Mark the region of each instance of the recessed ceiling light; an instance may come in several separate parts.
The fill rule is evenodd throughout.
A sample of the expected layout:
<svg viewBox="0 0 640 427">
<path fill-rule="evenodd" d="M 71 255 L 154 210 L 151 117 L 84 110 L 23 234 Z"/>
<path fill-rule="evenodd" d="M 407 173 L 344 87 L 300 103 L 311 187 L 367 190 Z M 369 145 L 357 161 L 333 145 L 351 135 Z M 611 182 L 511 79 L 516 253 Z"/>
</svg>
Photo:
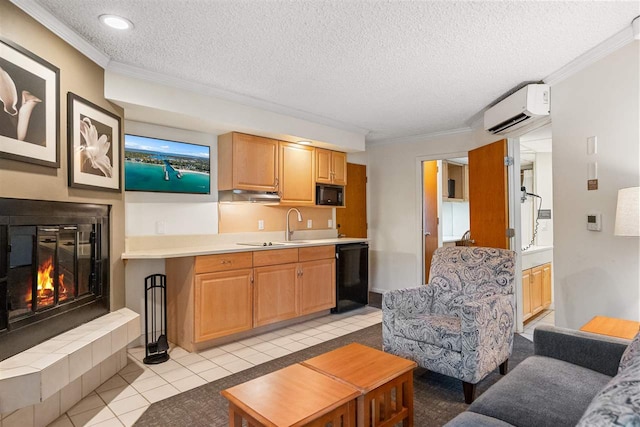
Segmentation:
<svg viewBox="0 0 640 427">
<path fill-rule="evenodd" d="M 99 20 L 104 24 L 112 28 L 120 30 L 125 30 L 133 28 L 133 23 L 127 19 L 119 16 L 107 14 L 99 15 Z"/>
</svg>

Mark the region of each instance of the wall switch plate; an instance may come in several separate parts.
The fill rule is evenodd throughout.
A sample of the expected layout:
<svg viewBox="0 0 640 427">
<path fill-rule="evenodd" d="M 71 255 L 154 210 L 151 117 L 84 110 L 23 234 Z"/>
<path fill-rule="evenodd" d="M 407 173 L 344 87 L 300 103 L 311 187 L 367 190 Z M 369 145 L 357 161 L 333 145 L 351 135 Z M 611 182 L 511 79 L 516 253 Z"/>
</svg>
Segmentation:
<svg viewBox="0 0 640 427">
<path fill-rule="evenodd" d="M 307 221 L 307 228 L 310 228 L 308 229 L 312 228 L 312 221 L 313 220 L 309 219 Z"/>
<path fill-rule="evenodd" d="M 595 162 L 589 162 L 588 165 L 588 180 L 593 180 L 598 179 L 598 166 L 597 162 L 593 161 Z"/>
<path fill-rule="evenodd" d="M 258 220 L 258 229 L 260 230 L 264 230 L 264 220 Z"/>
<path fill-rule="evenodd" d="M 328 221 L 328 228 L 332 228 L 333 226 L 333 221 L 334 220 L 330 219 Z"/>
<path fill-rule="evenodd" d="M 597 136 L 591 136 L 587 138 L 587 153 L 588 155 L 592 155 L 597 154 Z"/>
<path fill-rule="evenodd" d="M 592 231 L 601 231 L 602 218 L 602 214 L 600 213 L 588 213 L 587 216 L 587 230 Z"/>
</svg>

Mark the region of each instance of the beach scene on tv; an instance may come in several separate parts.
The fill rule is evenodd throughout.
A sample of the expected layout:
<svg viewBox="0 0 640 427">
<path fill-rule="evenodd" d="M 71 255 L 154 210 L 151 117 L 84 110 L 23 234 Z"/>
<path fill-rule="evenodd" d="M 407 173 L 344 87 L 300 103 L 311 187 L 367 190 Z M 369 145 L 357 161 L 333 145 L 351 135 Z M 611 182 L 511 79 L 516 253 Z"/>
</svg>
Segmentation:
<svg viewBox="0 0 640 427">
<path fill-rule="evenodd" d="M 134 191 L 210 194 L 210 147 L 188 143 L 131 135 L 125 135 L 125 191 Z"/>
</svg>

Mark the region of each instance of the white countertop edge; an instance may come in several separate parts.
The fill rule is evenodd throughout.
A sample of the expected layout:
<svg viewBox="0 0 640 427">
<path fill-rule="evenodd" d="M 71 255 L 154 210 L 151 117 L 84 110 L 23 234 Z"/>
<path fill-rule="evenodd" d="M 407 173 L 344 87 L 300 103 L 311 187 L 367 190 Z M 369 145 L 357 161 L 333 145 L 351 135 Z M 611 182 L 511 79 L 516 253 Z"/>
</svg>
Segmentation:
<svg viewBox="0 0 640 427">
<path fill-rule="evenodd" d="M 151 250 L 144 250 L 124 252 L 121 256 L 121 260 L 150 259 L 158 259 L 205 255 L 240 252 L 248 252 L 268 250 L 330 245 L 368 242 L 368 239 L 362 238 L 334 238 L 330 239 L 322 239 L 308 240 L 298 243 L 294 240 L 283 245 L 271 246 L 260 246 L 240 245 L 236 243 L 224 243 L 202 246 L 198 246 Z"/>
</svg>

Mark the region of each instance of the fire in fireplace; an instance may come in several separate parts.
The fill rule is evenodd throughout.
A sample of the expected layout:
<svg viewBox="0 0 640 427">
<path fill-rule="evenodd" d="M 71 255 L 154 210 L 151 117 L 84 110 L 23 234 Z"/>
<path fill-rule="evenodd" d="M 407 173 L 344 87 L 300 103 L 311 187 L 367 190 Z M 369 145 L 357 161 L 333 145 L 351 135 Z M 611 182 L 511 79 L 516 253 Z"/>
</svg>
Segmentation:
<svg viewBox="0 0 640 427">
<path fill-rule="evenodd" d="M 12 199 L 0 199 L 0 360 L 25 349 L 55 335 L 108 312 L 109 265 L 108 261 L 109 243 L 109 206 L 35 201 Z"/>
</svg>

